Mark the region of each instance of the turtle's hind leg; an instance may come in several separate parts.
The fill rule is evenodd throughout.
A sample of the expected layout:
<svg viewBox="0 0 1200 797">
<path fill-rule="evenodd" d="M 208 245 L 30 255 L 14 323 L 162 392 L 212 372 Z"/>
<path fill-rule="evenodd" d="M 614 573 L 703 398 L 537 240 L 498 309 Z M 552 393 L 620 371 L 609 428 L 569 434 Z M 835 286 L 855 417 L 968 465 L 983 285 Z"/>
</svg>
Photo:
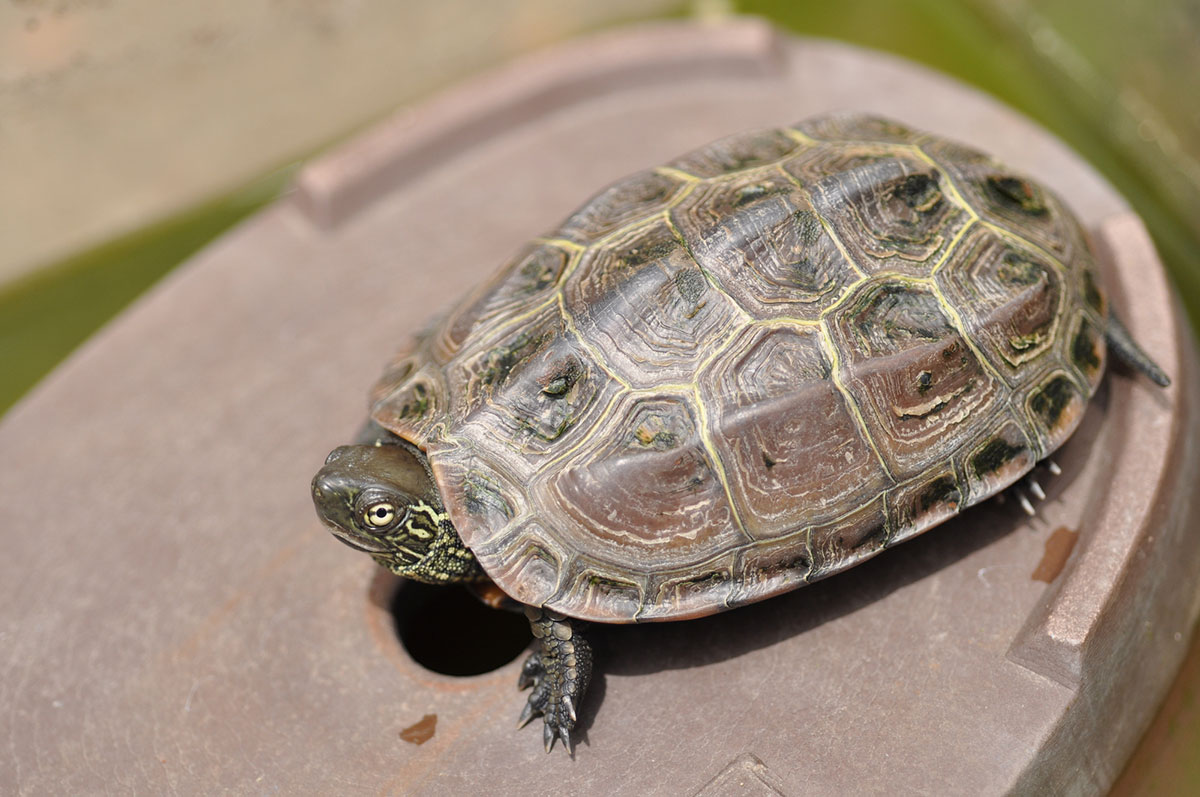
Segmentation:
<svg viewBox="0 0 1200 797">
<path fill-rule="evenodd" d="M 1133 339 L 1128 330 L 1114 313 L 1110 313 L 1106 335 L 1108 347 L 1113 356 L 1128 366 L 1141 373 L 1161 387 L 1168 387 L 1171 382 L 1167 375 Z"/>
<path fill-rule="evenodd" d="M 589 683 L 592 665 L 591 648 L 571 619 L 549 610 L 526 606 L 525 611 L 538 647 L 524 662 L 518 684 L 519 688 L 534 687 L 518 721 L 521 727 L 535 716 L 542 715 L 544 722 L 543 738 L 546 751 L 550 752 L 556 739 L 561 739 L 569 754 L 572 750 L 570 732 L 576 723 L 576 711 Z"/>
</svg>

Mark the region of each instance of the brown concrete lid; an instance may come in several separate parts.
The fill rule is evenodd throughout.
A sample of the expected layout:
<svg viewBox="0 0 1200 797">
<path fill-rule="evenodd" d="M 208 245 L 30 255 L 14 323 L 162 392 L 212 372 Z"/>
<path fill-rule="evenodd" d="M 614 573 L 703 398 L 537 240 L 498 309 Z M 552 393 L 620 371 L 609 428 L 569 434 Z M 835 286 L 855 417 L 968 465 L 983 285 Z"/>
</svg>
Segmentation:
<svg viewBox="0 0 1200 797">
<path fill-rule="evenodd" d="M 388 122 L 307 169 L 295 194 L 207 249 L 58 370 L 0 424 L 0 523 L 8 535 L 0 572 L 2 789 L 27 792 L 536 793 L 796 794 L 1102 791 L 1119 770 L 1182 658 L 1195 615 L 1200 536 L 1186 533 L 1196 469 L 1196 367 L 1189 336 L 1145 231 L 1114 191 L 1057 141 L 987 98 L 905 62 L 837 44 L 780 37 L 758 22 L 742 21 L 714 27 L 684 24 L 638 29 L 569 44 L 455 89 Z M 337 545 L 315 520 L 307 492 L 312 471 L 360 422 L 366 389 L 406 334 L 603 183 L 734 130 L 777 124 L 835 108 L 870 109 L 977 145 L 1040 177 L 1066 197 L 1103 242 L 1115 300 L 1135 334 L 1176 380 L 1166 392 L 1121 372 L 1110 377 L 1058 461 L 1062 468 L 1032 520 L 1012 503 L 991 502 L 844 575 L 772 601 L 698 622 L 606 629 L 597 634 L 601 674 L 584 709 L 576 758 L 542 753 L 538 730 L 515 731 L 517 660 L 471 678 L 437 674 L 417 664 L 396 638 L 388 605 L 395 587 L 368 559 Z M 436 640 L 476 639 L 451 621 L 429 621 L 437 604 L 405 615 Z"/>
</svg>

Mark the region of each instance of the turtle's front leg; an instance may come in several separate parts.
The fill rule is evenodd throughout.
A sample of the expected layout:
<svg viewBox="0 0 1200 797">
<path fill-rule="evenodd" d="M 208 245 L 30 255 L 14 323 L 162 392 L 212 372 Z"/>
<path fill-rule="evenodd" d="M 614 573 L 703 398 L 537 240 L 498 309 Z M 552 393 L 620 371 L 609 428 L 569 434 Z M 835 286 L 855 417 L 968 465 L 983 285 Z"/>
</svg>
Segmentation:
<svg viewBox="0 0 1200 797">
<path fill-rule="evenodd" d="M 547 753 L 551 750 L 556 738 L 560 738 L 568 752 L 572 750 L 570 732 L 576 722 L 576 711 L 589 683 L 592 665 L 591 647 L 571 619 L 550 610 L 526 606 L 525 611 L 538 646 L 524 662 L 518 684 L 519 688 L 534 687 L 518 721 L 522 727 L 534 716 L 541 715 L 544 721 L 544 743 Z"/>
</svg>

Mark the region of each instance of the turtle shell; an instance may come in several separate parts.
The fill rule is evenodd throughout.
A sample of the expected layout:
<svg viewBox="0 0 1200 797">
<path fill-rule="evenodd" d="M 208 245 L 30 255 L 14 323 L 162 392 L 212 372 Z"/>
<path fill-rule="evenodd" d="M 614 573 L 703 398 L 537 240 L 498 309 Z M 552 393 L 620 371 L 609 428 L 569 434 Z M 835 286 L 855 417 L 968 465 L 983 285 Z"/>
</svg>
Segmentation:
<svg viewBox="0 0 1200 797">
<path fill-rule="evenodd" d="M 570 616 L 604 622 L 686 619 L 769 597 L 844 569 L 947 519 L 1015 482 L 1071 435 L 1103 372 L 1107 308 L 1080 225 L 1054 194 L 975 150 L 873 116 L 841 115 L 807 120 L 790 127 L 735 135 L 615 183 L 591 199 L 548 235 L 535 239 L 393 363 L 373 393 L 373 419 L 424 449 L 456 529 L 497 585 L 522 603 L 548 606 Z"/>
</svg>

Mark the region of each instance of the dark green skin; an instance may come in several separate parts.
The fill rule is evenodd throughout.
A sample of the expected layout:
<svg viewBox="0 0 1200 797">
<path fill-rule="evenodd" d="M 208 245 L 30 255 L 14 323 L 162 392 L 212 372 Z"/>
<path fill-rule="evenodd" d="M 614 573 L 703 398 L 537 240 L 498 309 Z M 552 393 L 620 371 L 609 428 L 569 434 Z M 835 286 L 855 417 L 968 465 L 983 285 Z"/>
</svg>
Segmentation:
<svg viewBox="0 0 1200 797">
<path fill-rule="evenodd" d="M 312 495 L 319 516 L 341 542 L 371 555 L 381 565 L 403 577 L 431 584 L 471 584 L 489 581 L 470 551 L 462 542 L 446 512 L 421 451 L 370 423 L 357 444 L 335 448 L 312 481 Z M 576 722 L 576 709 L 590 681 L 592 658 L 590 645 L 570 618 L 538 607 L 524 607 L 537 647 L 523 663 L 518 687 L 533 688 L 520 716 L 520 726 L 539 715 L 544 719 L 543 739 L 548 753 L 557 738 L 571 752 L 570 732 Z"/>
</svg>

